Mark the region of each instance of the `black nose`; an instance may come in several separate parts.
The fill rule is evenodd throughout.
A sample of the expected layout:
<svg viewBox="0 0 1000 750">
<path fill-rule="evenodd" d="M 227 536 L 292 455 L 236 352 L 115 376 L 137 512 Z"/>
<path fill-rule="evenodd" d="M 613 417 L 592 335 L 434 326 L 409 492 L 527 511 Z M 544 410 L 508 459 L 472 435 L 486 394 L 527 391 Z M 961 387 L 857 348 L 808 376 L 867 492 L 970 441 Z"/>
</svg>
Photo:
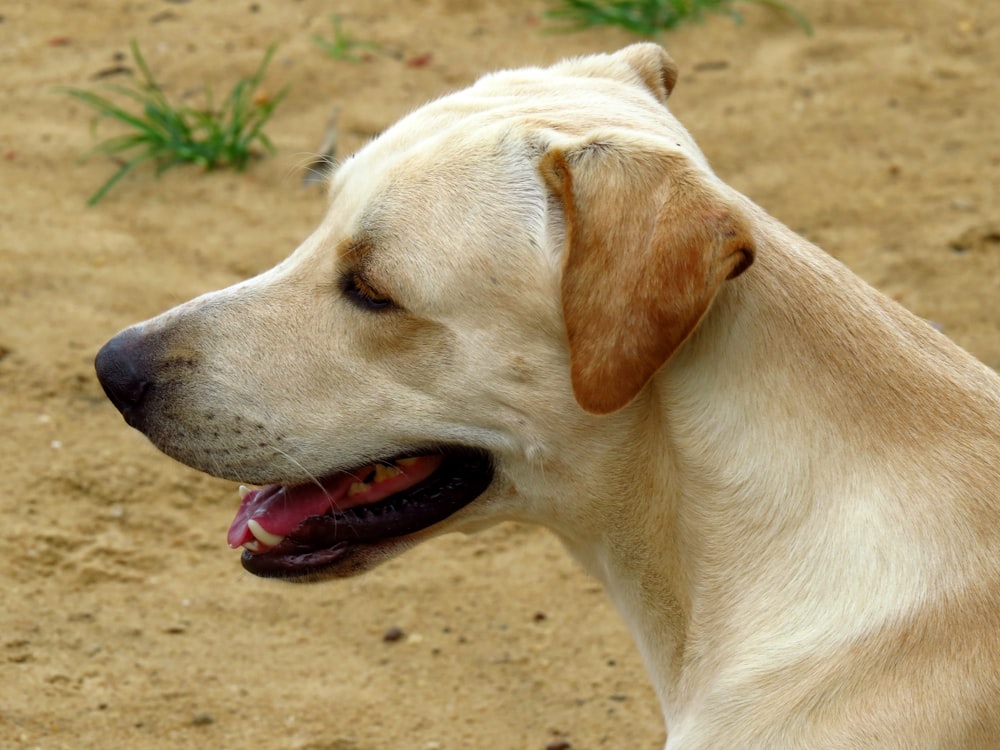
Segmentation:
<svg viewBox="0 0 1000 750">
<path fill-rule="evenodd" d="M 151 361 L 152 355 L 147 337 L 135 329 L 131 328 L 118 334 L 103 346 L 96 356 L 95 365 L 98 378 L 107 396 L 122 414 L 128 424 L 141 430 L 144 420 L 144 408 L 153 385 Z"/>
</svg>

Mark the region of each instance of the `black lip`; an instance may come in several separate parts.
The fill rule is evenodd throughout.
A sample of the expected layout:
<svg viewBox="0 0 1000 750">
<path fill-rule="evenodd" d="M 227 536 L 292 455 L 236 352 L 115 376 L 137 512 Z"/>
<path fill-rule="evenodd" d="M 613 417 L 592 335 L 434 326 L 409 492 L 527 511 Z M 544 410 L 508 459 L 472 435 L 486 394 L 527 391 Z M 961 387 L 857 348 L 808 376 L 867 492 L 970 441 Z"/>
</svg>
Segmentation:
<svg viewBox="0 0 1000 750">
<path fill-rule="evenodd" d="M 466 449 L 446 450 L 444 460 L 434 473 L 418 485 L 378 502 L 341 511 L 308 517 L 279 544 L 266 552 L 254 553 L 245 550 L 240 561 L 248 572 L 261 577 L 295 578 L 316 574 L 341 562 L 353 547 L 405 536 L 415 533 L 442 521 L 473 501 L 488 488 L 494 477 L 493 463 L 489 455 L 483 451 Z"/>
</svg>

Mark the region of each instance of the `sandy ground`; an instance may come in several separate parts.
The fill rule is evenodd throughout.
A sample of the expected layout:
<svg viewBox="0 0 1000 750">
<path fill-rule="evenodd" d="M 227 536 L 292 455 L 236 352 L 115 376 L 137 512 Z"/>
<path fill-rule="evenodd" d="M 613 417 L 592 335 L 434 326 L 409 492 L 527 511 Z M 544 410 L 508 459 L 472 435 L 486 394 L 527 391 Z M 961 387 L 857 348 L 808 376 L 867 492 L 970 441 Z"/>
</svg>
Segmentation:
<svg viewBox="0 0 1000 750">
<path fill-rule="evenodd" d="M 544 1 L 429 0 L 423 4 L 260 0 L 237 3 L 79 0 L 72 2 L 7 2 L 0 9 L 0 465 L 7 489 L 0 499 L 7 553 L 0 557 L 0 748 L 266 748 L 308 750 L 544 748 L 564 737 L 572 748 L 660 748 L 665 734 L 635 648 L 602 593 L 542 530 L 508 525 L 476 537 L 444 537 L 360 579 L 309 588 L 253 579 L 225 546 L 225 532 L 238 502 L 234 487 L 174 464 L 127 427 L 103 397 L 91 371 L 94 352 L 114 331 L 204 291 L 230 284 L 280 260 L 304 238 L 325 209 L 322 190 L 300 186 L 301 166 L 319 145 L 330 110 L 340 106 L 340 153 L 349 153 L 419 102 L 469 82 L 484 71 L 620 47 L 633 38 L 615 29 L 560 36 L 544 33 Z M 683 72 L 672 104 L 723 177 L 996 368 L 1000 365 L 1000 145 L 1000 4 L 989 0 L 794 0 L 817 27 L 813 37 L 763 11 L 749 9 L 742 28 L 721 17 L 666 38 Z M 95 209 L 83 202 L 115 167 L 105 159 L 77 160 L 94 143 L 89 112 L 53 87 L 102 85 L 97 76 L 119 64 L 133 37 L 171 94 L 193 96 L 206 83 L 221 91 L 252 71 L 268 43 L 279 44 L 266 88 L 292 87 L 268 130 L 280 152 L 241 175 L 180 168 L 159 179 L 140 169 Z M 342 13 L 346 31 L 385 48 L 360 64 L 329 59 L 310 37 L 331 34 L 330 12 Z M 390 627 L 403 630 L 399 641 L 383 640 Z"/>
</svg>

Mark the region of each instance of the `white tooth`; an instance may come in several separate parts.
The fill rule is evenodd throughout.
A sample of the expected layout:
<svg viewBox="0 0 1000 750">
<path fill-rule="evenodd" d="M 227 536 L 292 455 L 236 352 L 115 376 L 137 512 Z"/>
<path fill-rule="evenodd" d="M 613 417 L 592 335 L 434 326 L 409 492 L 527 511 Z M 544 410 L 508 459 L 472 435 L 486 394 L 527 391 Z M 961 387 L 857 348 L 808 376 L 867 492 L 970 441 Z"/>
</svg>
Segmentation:
<svg viewBox="0 0 1000 750">
<path fill-rule="evenodd" d="M 257 540 L 253 540 L 247 542 L 242 545 L 243 548 L 253 553 L 258 553 L 261 549 L 260 544 Z"/>
<path fill-rule="evenodd" d="M 246 485 L 240 485 L 238 489 L 240 499 L 243 500 L 247 494 L 251 491 Z"/>
<path fill-rule="evenodd" d="M 354 482 L 349 486 L 348 496 L 356 495 L 369 490 L 370 489 L 370 485 L 360 482 Z"/>
<path fill-rule="evenodd" d="M 394 466 L 389 466 L 381 464 L 376 464 L 374 482 L 377 483 L 381 482 L 396 476 L 402 473 L 398 467 Z"/>
<path fill-rule="evenodd" d="M 248 520 L 248 527 L 255 539 L 267 546 L 272 547 L 277 546 L 285 537 L 270 533 L 259 524 L 255 519 Z"/>
<path fill-rule="evenodd" d="M 419 459 L 416 457 L 410 457 L 406 458 L 403 458 L 396 461 L 399 466 L 408 467 L 415 465 Z"/>
</svg>

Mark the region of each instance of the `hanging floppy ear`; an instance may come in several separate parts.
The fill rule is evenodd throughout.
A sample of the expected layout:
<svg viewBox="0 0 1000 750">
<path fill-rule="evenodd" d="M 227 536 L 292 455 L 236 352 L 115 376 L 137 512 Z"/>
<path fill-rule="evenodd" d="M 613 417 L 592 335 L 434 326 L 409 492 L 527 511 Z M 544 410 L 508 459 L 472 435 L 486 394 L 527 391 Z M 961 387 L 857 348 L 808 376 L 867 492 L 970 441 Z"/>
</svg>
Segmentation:
<svg viewBox="0 0 1000 750">
<path fill-rule="evenodd" d="M 540 168 L 547 185 L 563 202 L 567 238 L 562 265 L 561 298 L 570 351 L 572 383 L 577 402 L 590 413 L 608 414 L 626 406 L 697 327 L 723 282 L 742 273 L 753 262 L 754 248 L 743 220 L 685 156 L 620 133 L 568 150 L 553 147 L 542 159 Z"/>
</svg>

